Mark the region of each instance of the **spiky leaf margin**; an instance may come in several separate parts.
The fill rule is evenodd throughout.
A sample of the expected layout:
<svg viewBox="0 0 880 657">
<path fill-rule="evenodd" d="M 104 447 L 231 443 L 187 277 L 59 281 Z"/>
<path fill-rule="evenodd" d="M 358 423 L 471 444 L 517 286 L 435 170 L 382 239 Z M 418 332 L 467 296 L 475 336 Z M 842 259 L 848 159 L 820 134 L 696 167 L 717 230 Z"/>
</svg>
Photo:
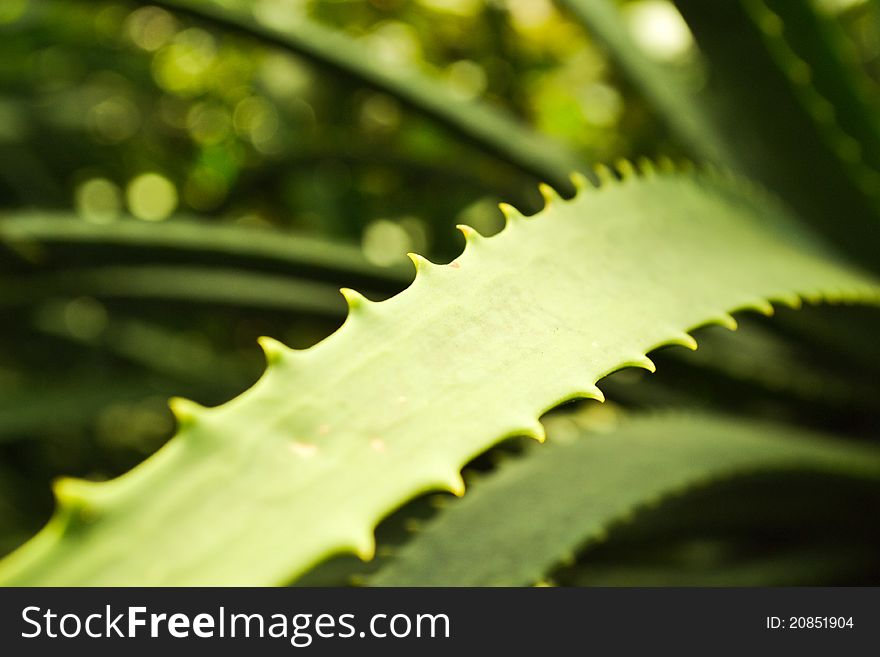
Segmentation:
<svg viewBox="0 0 880 657">
<path fill-rule="evenodd" d="M 782 206 L 738 182 L 715 176 L 657 173 L 648 165 L 642 178 L 626 163 L 620 184 L 606 171 L 601 190 L 581 190 L 572 201 L 562 201 L 547 188 L 548 207 L 530 220 L 506 206 L 507 227 L 490 240 L 465 227 L 467 245 L 463 254 L 445 267 L 413 255 L 418 274 L 410 289 L 377 304 L 348 289 L 343 291 L 351 311 L 338 332 L 306 351 L 293 351 L 271 340 L 263 340 L 270 366 L 250 391 L 213 410 L 176 399 L 172 405 L 180 424 L 177 437 L 133 471 L 105 484 L 66 479 L 55 487 L 60 506 L 47 528 L 0 566 L 0 582 L 7 584 L 255 585 L 287 582 L 331 554 L 353 551 L 366 559 L 373 555 L 375 523 L 406 501 L 431 489 L 464 493 L 460 469 L 467 461 L 507 436 L 524 435 L 544 439 L 540 414 L 570 398 L 603 399 L 595 381 L 622 367 L 655 368 L 645 353 L 666 344 L 696 345 L 687 330 L 711 322 L 734 326 L 730 311 L 751 308 L 772 313 L 771 299 L 797 306 L 801 299 L 878 302 L 880 287 L 869 277 L 839 262 L 802 230 Z"/>
<path fill-rule="evenodd" d="M 784 425 L 706 414 L 665 413 L 660 415 L 629 418 L 610 431 L 591 432 L 581 429 L 573 436 L 552 441 L 509 464 L 473 487 L 467 498 L 445 510 L 411 540 L 368 583 L 375 586 L 518 586 L 534 584 L 589 544 L 602 540 L 610 529 L 641 509 L 696 487 L 742 475 L 795 470 L 874 481 L 880 480 L 880 450 Z"/>
</svg>

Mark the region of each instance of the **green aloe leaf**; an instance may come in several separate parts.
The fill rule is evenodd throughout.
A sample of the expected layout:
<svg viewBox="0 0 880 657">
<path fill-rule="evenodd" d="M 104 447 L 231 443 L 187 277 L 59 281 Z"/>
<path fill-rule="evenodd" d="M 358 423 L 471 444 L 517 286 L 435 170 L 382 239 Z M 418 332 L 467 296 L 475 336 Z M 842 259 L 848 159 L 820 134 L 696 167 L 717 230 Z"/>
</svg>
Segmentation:
<svg viewBox="0 0 880 657">
<path fill-rule="evenodd" d="M 585 545 L 603 539 L 610 526 L 631 515 L 636 509 L 692 487 L 747 473 L 796 470 L 880 480 L 880 450 L 819 435 L 785 425 L 738 420 L 725 416 L 670 414 L 627 420 L 610 433 L 580 432 L 564 441 L 551 440 L 548 446 L 534 449 L 475 486 L 465 499 L 449 507 L 402 548 L 396 557 L 368 581 L 373 586 L 413 585 L 434 586 L 526 585 L 535 583 Z"/>
<path fill-rule="evenodd" d="M 200 267 L 144 265 L 140 266 L 112 266 L 88 268 L 74 268 L 27 275 L 9 275 L 0 282 L 0 308 L 14 308 L 33 304 L 35 300 L 65 296 L 89 296 L 105 299 L 147 299 L 227 305 L 334 316 L 344 315 L 345 306 L 332 285 L 282 276 L 235 270 Z"/>
<path fill-rule="evenodd" d="M 595 382 L 612 371 L 631 366 L 654 369 L 645 352 L 666 344 L 695 345 L 686 331 L 710 322 L 734 324 L 728 312 L 750 308 L 772 313 L 771 299 L 797 305 L 801 299 L 878 302 L 880 288 L 868 275 L 847 267 L 801 230 L 782 205 L 744 184 L 716 176 L 650 172 L 640 179 L 628 165 L 619 184 L 609 174 L 601 190 L 582 189 L 572 201 L 564 201 L 545 188 L 549 206 L 530 219 L 507 207 L 508 226 L 489 240 L 467 228 L 465 253 L 444 267 L 414 256 L 418 272 L 412 287 L 379 304 L 345 289 L 351 311 L 340 330 L 308 350 L 294 351 L 264 339 L 269 366 L 255 386 L 227 404 L 209 410 L 178 399 L 171 404 L 179 420 L 178 435 L 150 459 L 122 477 L 103 483 L 64 479 L 57 484 L 58 510 L 45 529 L 0 566 L 0 581 L 9 584 L 273 584 L 289 581 L 332 554 L 354 552 L 367 559 L 373 555 L 375 523 L 409 499 L 433 489 L 463 494 L 462 465 L 509 435 L 544 437 L 539 415 L 568 399 L 603 397 Z"/>
<path fill-rule="evenodd" d="M 332 280 L 336 282 L 358 280 L 372 286 L 395 289 L 411 281 L 411 273 L 404 267 L 379 267 L 368 262 L 358 247 L 272 229 L 225 225 L 183 220 L 154 223 L 132 220 L 124 220 L 98 225 L 68 215 L 40 213 L 20 213 L 0 218 L 0 242 L 36 264 L 49 264 L 57 268 L 59 264 L 119 264 L 132 262 L 206 264 L 293 275 L 304 278 Z"/>
<path fill-rule="evenodd" d="M 265 25 L 244 10 L 231 9 L 218 3 L 201 0 L 151 0 L 148 4 L 159 6 L 174 12 L 207 21 L 228 31 L 236 32 L 307 58 L 329 69 L 355 79 L 395 97 L 436 120 L 479 146 L 539 178 L 551 181 L 561 188 L 569 189 L 568 172 L 583 168 L 583 162 L 561 145 L 527 127 L 505 112 L 484 103 L 461 99 L 429 76 L 415 68 L 402 66 L 390 67 L 379 62 L 368 49 L 349 36 L 304 17 L 283 29 Z"/>
<path fill-rule="evenodd" d="M 788 71 L 791 84 L 801 92 L 804 106 L 829 103 L 831 111 L 818 109 L 815 116 L 826 133 L 826 139 L 849 168 L 866 195 L 877 197 L 880 193 L 880 93 L 861 67 L 854 45 L 840 24 L 817 9 L 817 2 L 790 2 L 786 0 L 749 0 L 750 11 L 761 20 L 779 28 L 764 30 L 765 38 L 780 67 Z"/>
<path fill-rule="evenodd" d="M 838 111 L 829 99 L 824 98 L 810 78 L 810 67 L 796 57 L 785 39 L 801 42 L 808 37 L 793 36 L 812 27 L 796 20 L 786 22 L 758 0 L 675 0 L 708 62 L 709 84 L 704 96 L 712 109 L 722 139 L 734 155 L 733 166 L 780 194 L 814 228 L 868 267 L 877 267 L 876 251 L 880 240 L 879 207 L 876 184 L 867 184 L 842 154 L 852 144 L 835 120 Z"/>
</svg>

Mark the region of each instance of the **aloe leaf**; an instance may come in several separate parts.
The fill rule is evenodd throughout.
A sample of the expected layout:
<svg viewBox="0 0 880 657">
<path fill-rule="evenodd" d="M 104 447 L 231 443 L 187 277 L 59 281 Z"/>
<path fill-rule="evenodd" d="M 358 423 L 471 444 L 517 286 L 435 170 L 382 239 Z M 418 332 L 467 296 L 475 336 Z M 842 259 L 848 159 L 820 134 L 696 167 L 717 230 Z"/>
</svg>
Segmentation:
<svg viewBox="0 0 880 657">
<path fill-rule="evenodd" d="M 734 166 L 778 193 L 820 233 L 869 267 L 877 268 L 876 250 L 880 240 L 879 204 L 873 191 L 866 189 L 840 154 L 840 140 L 829 139 L 829 120 L 833 123 L 836 110 L 800 72 L 804 67 L 780 64 L 775 52 L 779 34 L 809 27 L 794 23 L 786 24 L 776 15 L 750 0 L 675 0 L 709 64 L 709 84 L 706 94 L 716 116 L 721 137 L 735 155 Z"/>
<path fill-rule="evenodd" d="M 461 99 L 429 76 L 413 67 L 387 66 L 378 61 L 368 49 L 345 34 L 302 16 L 297 22 L 282 29 L 265 25 L 243 10 L 231 9 L 218 3 L 195 0 L 151 0 L 148 4 L 160 6 L 176 13 L 207 21 L 225 30 L 239 33 L 307 58 L 331 70 L 356 79 L 372 87 L 392 95 L 502 159 L 539 178 L 549 180 L 563 189 L 569 189 L 568 173 L 583 168 L 583 162 L 561 145 L 525 126 L 507 113 L 480 102 Z"/>
<path fill-rule="evenodd" d="M 373 585 L 455 585 L 459 586 L 524 585 L 535 583 L 585 545 L 604 538 L 608 528 L 642 506 L 699 485 L 745 473 L 791 469 L 880 480 L 880 450 L 817 435 L 785 425 L 736 420 L 725 416 L 668 414 L 626 421 L 609 433 L 580 434 L 532 451 L 474 486 L 467 498 L 449 507 L 405 545 L 393 560 L 368 581 Z"/>
<path fill-rule="evenodd" d="M 719 327 L 708 327 L 701 330 L 699 336 L 700 349 L 693 352 L 671 351 L 670 356 L 685 364 L 718 372 L 730 377 L 760 386 L 766 390 L 777 391 L 825 405 L 848 406 L 861 403 L 865 408 L 874 409 L 880 390 L 876 383 L 846 368 L 830 368 L 814 355 L 814 351 L 792 341 L 755 322 L 750 322 L 735 333 L 725 331 Z"/>
<path fill-rule="evenodd" d="M 287 277 L 236 270 L 178 266 L 146 266 L 115 266 L 88 268 L 78 268 L 28 275 L 6 276 L 0 284 L 0 307 L 13 308 L 32 304 L 37 299 L 62 296 L 90 296 L 106 299 L 156 299 L 166 301 L 180 301 L 262 308 L 292 312 L 306 312 L 320 315 L 337 316 L 345 314 L 345 307 L 334 286 L 317 282 L 299 280 Z"/>
<path fill-rule="evenodd" d="M 297 235 L 273 229 L 223 225 L 181 220 L 158 223 L 129 220 L 97 225 L 63 214 L 23 213 L 0 218 L 0 243 L 38 264 L 47 261 L 57 267 L 59 261 L 69 264 L 72 259 L 94 264 L 95 260 L 130 263 L 139 259 L 151 262 L 224 265 L 336 281 L 360 280 L 369 285 L 396 288 L 410 281 L 411 275 L 406 267 L 379 267 L 367 261 L 359 248 L 302 235 Z"/>
<path fill-rule="evenodd" d="M 654 369 L 645 352 L 666 344 L 695 345 L 686 331 L 707 323 L 734 324 L 728 312 L 751 308 L 772 313 L 771 299 L 797 306 L 799 299 L 878 302 L 880 288 L 868 275 L 847 267 L 801 230 L 782 205 L 736 180 L 698 174 L 652 173 L 640 179 L 627 165 L 620 183 L 611 178 L 600 190 L 582 189 L 574 199 L 564 202 L 545 187 L 549 206 L 529 220 L 507 206 L 508 227 L 488 240 L 465 227 L 465 252 L 445 267 L 413 255 L 418 274 L 411 288 L 379 304 L 345 289 L 350 314 L 337 332 L 308 350 L 293 351 L 272 340 L 262 340 L 270 366 L 254 387 L 227 404 L 209 410 L 179 399 L 171 403 L 179 422 L 178 435 L 147 461 L 122 477 L 101 484 L 69 479 L 57 483 L 58 510 L 44 530 L 0 566 L 0 581 L 9 584 L 275 584 L 290 580 L 333 553 L 355 552 L 364 558 L 373 556 L 375 523 L 407 500 L 430 490 L 464 491 L 460 470 L 466 462 L 509 435 L 544 437 L 539 415 L 566 400 L 603 397 L 595 382 L 612 371 L 631 366 Z"/>
<path fill-rule="evenodd" d="M 711 117 L 680 71 L 662 65 L 650 59 L 630 36 L 619 6 L 612 0 L 557 0 L 558 4 L 568 9 L 608 51 L 627 77 L 641 92 L 687 147 L 693 156 L 703 161 L 730 164 L 733 155 L 719 138 Z"/>
<path fill-rule="evenodd" d="M 112 316 L 107 317 L 105 325 L 95 335 L 71 333 L 65 319 L 65 304 L 46 304 L 38 313 L 35 319 L 35 328 L 38 332 L 65 340 L 81 346 L 100 348 L 124 360 L 180 381 L 207 384 L 230 393 L 236 391 L 249 376 L 239 357 L 215 350 L 207 340 L 199 338 L 198 334 L 190 334 L 169 329 L 161 325 L 136 319 Z"/>
<path fill-rule="evenodd" d="M 780 68 L 787 70 L 792 86 L 801 93 L 804 106 L 829 103 L 832 111 L 819 111 L 816 116 L 828 142 L 846 164 L 865 193 L 876 198 L 880 193 L 880 94 L 862 69 L 852 42 L 837 22 L 817 9 L 815 2 L 790 2 L 786 0 L 748 0 L 751 13 L 757 20 L 779 25 L 781 29 L 764 29 L 765 39 Z"/>
<path fill-rule="evenodd" d="M 43 437 L 52 432 L 89 428 L 101 410 L 115 403 L 135 401 L 157 393 L 142 375 L 136 378 L 128 374 L 116 375 L 110 388 L 106 386 L 108 375 L 98 376 L 93 372 L 75 371 L 61 379 L 29 381 L 0 389 L 0 444 L 24 438 Z M 45 411 L 51 407 L 51 414 Z"/>
</svg>

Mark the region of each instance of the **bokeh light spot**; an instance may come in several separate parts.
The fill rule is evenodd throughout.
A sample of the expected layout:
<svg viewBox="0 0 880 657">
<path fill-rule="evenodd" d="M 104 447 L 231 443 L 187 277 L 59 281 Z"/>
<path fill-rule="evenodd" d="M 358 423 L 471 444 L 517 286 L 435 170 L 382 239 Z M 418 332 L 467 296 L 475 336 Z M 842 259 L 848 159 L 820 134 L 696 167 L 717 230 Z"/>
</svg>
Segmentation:
<svg viewBox="0 0 880 657">
<path fill-rule="evenodd" d="M 618 121 L 624 109 L 623 99 L 617 90 L 607 84 L 596 82 L 585 87 L 579 94 L 579 98 L 582 111 L 585 120 L 596 127 L 607 128 L 614 126 Z"/>
<path fill-rule="evenodd" d="M 89 111 L 87 117 L 87 124 L 92 134 L 98 141 L 111 144 L 119 143 L 135 135 L 139 129 L 141 124 L 140 112 L 134 103 L 124 96 L 120 95 L 114 95 L 94 105 Z"/>
<path fill-rule="evenodd" d="M 624 6 L 625 16 L 632 36 L 646 54 L 659 61 L 673 62 L 686 56 L 693 46 L 693 37 L 686 23 L 674 5 L 667 0 L 640 0 Z"/>
<path fill-rule="evenodd" d="M 448 84 L 455 95 L 466 100 L 477 98 L 484 92 L 487 86 L 487 77 L 483 68 L 478 64 L 470 60 L 460 60 L 448 66 L 445 73 Z"/>
<path fill-rule="evenodd" d="M 207 32 L 198 28 L 190 28 L 177 34 L 168 45 L 164 46 L 155 54 L 152 67 L 154 79 L 159 86 L 169 92 L 185 96 L 195 95 L 203 91 L 208 85 L 210 81 L 208 74 L 216 58 L 216 46 L 213 36 Z"/>
<path fill-rule="evenodd" d="M 233 116 L 233 122 L 236 133 L 250 141 L 257 149 L 265 152 L 271 150 L 271 146 L 279 127 L 279 120 L 277 112 L 274 106 L 262 97 L 251 96 L 240 101 L 236 106 Z"/>
<path fill-rule="evenodd" d="M 81 297 L 67 302 L 63 309 L 63 320 L 66 330 L 74 337 L 84 340 L 91 340 L 99 336 L 107 326 L 107 313 L 103 304 L 91 297 Z"/>
<path fill-rule="evenodd" d="M 99 224 L 109 223 L 117 219 L 121 213 L 122 207 L 121 191 L 114 183 L 105 178 L 93 178 L 84 182 L 77 187 L 75 193 L 75 207 L 80 217 L 89 222 Z"/>
<path fill-rule="evenodd" d="M 199 103 L 190 108 L 187 117 L 187 127 L 194 141 L 203 145 L 212 145 L 220 142 L 225 139 L 231 130 L 232 120 L 226 107 L 216 103 Z"/>
<path fill-rule="evenodd" d="M 159 174 L 151 172 L 139 175 L 130 182 L 126 190 L 126 198 L 130 212 L 136 217 L 148 221 L 160 221 L 166 219 L 177 208 L 178 198 L 176 188 L 168 179 Z"/>
<path fill-rule="evenodd" d="M 384 94 L 374 93 L 366 97 L 360 108 L 360 123 L 365 132 L 372 133 L 383 133 L 392 131 L 399 126 L 401 119 L 401 110 L 396 100 Z"/>
<path fill-rule="evenodd" d="M 166 44 L 174 36 L 176 29 L 176 21 L 170 13 L 158 7 L 148 6 L 137 9 L 128 16 L 125 22 L 125 29 L 128 36 L 135 45 L 148 52 L 154 52 Z"/>
<path fill-rule="evenodd" d="M 398 262 L 413 248 L 410 236 L 406 229 L 397 223 L 386 219 L 379 219 L 370 223 L 364 231 L 362 241 L 362 249 L 366 258 L 373 263 L 380 266 L 388 266 Z"/>
</svg>

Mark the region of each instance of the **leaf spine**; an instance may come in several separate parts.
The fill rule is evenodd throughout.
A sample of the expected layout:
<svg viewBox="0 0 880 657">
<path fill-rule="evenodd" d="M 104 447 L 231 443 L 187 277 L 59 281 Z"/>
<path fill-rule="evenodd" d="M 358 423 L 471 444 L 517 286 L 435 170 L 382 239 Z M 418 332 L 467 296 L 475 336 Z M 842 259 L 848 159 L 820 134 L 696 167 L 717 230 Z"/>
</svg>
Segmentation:
<svg viewBox="0 0 880 657">
<path fill-rule="evenodd" d="M 652 360 L 645 355 L 640 355 L 625 362 L 624 366 L 629 367 L 638 367 L 646 370 L 652 373 L 656 372 L 656 367 Z"/>
<path fill-rule="evenodd" d="M 673 173 L 677 170 L 674 162 L 668 155 L 663 155 L 657 158 L 657 167 L 659 171 L 666 174 Z"/>
<path fill-rule="evenodd" d="M 545 208 L 549 208 L 553 202 L 560 198 L 554 189 L 546 183 L 541 182 L 538 186 L 539 191 L 545 203 Z"/>
<path fill-rule="evenodd" d="M 498 206 L 504 216 L 506 229 L 522 217 L 521 213 L 513 206 L 502 201 Z"/>
<path fill-rule="evenodd" d="M 592 186 L 588 178 L 582 173 L 578 171 L 574 171 L 569 176 L 570 180 L 578 193 L 583 191 L 587 189 Z"/>
<path fill-rule="evenodd" d="M 87 480 L 70 477 L 59 477 L 52 482 L 52 489 L 60 509 L 66 510 L 74 518 L 79 521 L 88 521 L 94 519 L 98 511 L 97 489 L 101 484 Z"/>
<path fill-rule="evenodd" d="M 360 293 L 350 288 L 343 287 L 339 289 L 346 302 L 350 313 L 352 313 L 363 310 L 370 302 L 369 300 Z"/>
<path fill-rule="evenodd" d="M 456 471 L 448 480 L 445 485 L 447 490 L 455 496 L 457 497 L 461 497 L 465 494 L 466 488 L 464 480 L 460 472 Z"/>
<path fill-rule="evenodd" d="M 256 340 L 264 353 L 267 365 L 273 365 L 279 363 L 290 350 L 289 348 L 277 340 L 267 336 L 261 336 Z"/>
<path fill-rule="evenodd" d="M 802 301 L 801 297 L 797 294 L 781 294 L 774 297 L 774 301 L 775 300 L 786 305 L 791 308 L 796 310 L 802 308 Z"/>
<path fill-rule="evenodd" d="M 766 316 L 772 316 L 775 311 L 772 305 L 769 301 L 763 299 L 759 299 L 749 303 L 746 307 L 754 310 Z"/>
<path fill-rule="evenodd" d="M 466 244 L 466 248 L 484 239 L 483 235 L 479 233 L 476 229 L 466 224 L 457 224 L 456 227 L 464 236 Z"/>
<path fill-rule="evenodd" d="M 181 397 L 173 397 L 168 400 L 168 406 L 178 422 L 179 429 L 184 429 L 195 424 L 200 416 L 207 410 L 199 404 L 191 400 Z"/>
<path fill-rule="evenodd" d="M 617 179 L 612 170 L 606 165 L 602 163 L 598 163 L 593 167 L 600 184 L 600 187 L 617 182 Z"/>
<path fill-rule="evenodd" d="M 707 323 L 720 325 L 732 331 L 738 330 L 738 321 L 730 314 L 725 312 L 709 319 Z"/>
<path fill-rule="evenodd" d="M 606 399 L 604 393 L 594 384 L 590 384 L 590 385 L 577 389 L 577 391 L 571 395 L 571 399 L 591 399 L 599 402 L 600 403 L 604 403 Z"/>
<path fill-rule="evenodd" d="M 652 177 L 657 174 L 657 170 L 653 161 L 649 158 L 642 156 L 637 161 L 637 167 L 640 172 L 646 177 Z"/>
<path fill-rule="evenodd" d="M 622 158 L 616 161 L 616 168 L 624 181 L 637 177 L 635 167 L 631 161 Z"/>
<path fill-rule="evenodd" d="M 697 342 L 693 336 L 685 332 L 683 332 L 669 339 L 665 344 L 682 346 L 694 351 L 698 348 Z"/>
<path fill-rule="evenodd" d="M 411 252 L 406 254 L 413 264 L 417 275 L 419 274 L 424 275 L 434 264 L 422 256 Z"/>
<path fill-rule="evenodd" d="M 527 424 L 523 427 L 517 430 L 518 434 L 535 440 L 539 443 L 544 443 L 546 440 L 546 432 L 544 426 L 539 420 L 535 419 Z"/>
<path fill-rule="evenodd" d="M 376 551 L 376 543 L 374 534 L 372 530 L 368 530 L 365 534 L 355 539 L 351 546 L 351 550 L 364 562 L 370 561 L 374 558 Z"/>
</svg>

